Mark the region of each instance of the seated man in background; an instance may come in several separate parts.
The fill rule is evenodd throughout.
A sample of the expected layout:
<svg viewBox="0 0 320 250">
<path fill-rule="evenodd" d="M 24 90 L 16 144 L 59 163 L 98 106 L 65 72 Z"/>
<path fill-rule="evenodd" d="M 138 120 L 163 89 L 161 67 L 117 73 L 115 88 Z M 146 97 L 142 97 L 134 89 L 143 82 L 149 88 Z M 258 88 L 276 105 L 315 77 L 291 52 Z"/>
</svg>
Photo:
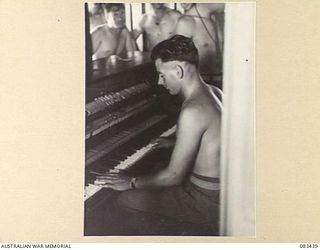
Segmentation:
<svg viewBox="0 0 320 250">
<path fill-rule="evenodd" d="M 175 10 L 168 8 L 165 4 L 161 3 L 151 3 L 151 13 L 144 14 L 139 24 L 139 29 L 134 30 L 133 36 L 136 40 L 144 31 L 146 33 L 147 45 L 146 44 L 147 51 L 151 51 L 154 46 L 160 42 L 164 40 L 169 38 L 174 35 L 176 26 L 178 20 L 181 15 L 181 13 Z"/>
<path fill-rule="evenodd" d="M 183 103 L 178 120 L 174 148 L 168 166 L 152 174 L 139 176 L 132 178 L 121 173 L 111 173 L 103 175 L 98 178 L 101 185 L 122 192 L 118 200 L 119 206 L 132 211 L 140 211 L 153 216 L 161 216 L 195 224 L 209 226 L 211 235 L 218 235 L 219 221 L 219 197 L 220 147 L 221 103 L 215 95 L 210 87 L 204 83 L 198 72 L 198 64 L 199 58 L 197 50 L 191 38 L 177 35 L 156 45 L 152 51 L 152 58 L 155 62 L 159 77 L 158 84 L 164 86 L 171 95 L 179 95 Z M 157 148 L 166 147 L 172 144 L 168 139 L 160 138 Z"/>
<path fill-rule="evenodd" d="M 222 75 L 223 45 L 222 25 L 217 23 L 220 18 L 216 18 L 224 12 L 224 4 L 210 3 L 182 3 L 181 5 L 185 12 L 183 16 L 178 21 L 176 33 L 182 35 L 192 38 L 199 52 L 200 60 L 199 66 L 201 75 L 206 82 L 213 84 L 221 88 Z"/>
<path fill-rule="evenodd" d="M 108 57 L 112 55 L 120 55 L 125 54 L 130 51 L 135 51 L 136 49 L 135 41 L 132 38 L 130 33 L 125 25 L 125 11 L 124 4 L 111 3 L 109 4 L 104 4 L 105 10 L 106 21 L 107 23 L 96 26 L 91 32 L 93 53 L 92 58 L 94 60 L 105 57 Z"/>
</svg>

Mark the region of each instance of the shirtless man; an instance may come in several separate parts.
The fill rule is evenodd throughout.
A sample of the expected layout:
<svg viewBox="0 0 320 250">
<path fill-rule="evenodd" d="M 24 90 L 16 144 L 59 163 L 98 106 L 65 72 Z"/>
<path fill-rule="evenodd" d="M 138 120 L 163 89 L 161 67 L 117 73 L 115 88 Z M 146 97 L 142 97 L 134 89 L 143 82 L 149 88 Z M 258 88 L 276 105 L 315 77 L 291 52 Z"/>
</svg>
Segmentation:
<svg viewBox="0 0 320 250">
<path fill-rule="evenodd" d="M 216 15 L 223 13 L 224 9 L 224 4 L 210 3 L 203 3 L 199 4 L 191 3 L 182 3 L 181 5 L 185 12 L 183 16 L 178 21 L 176 34 L 180 34 L 192 38 L 199 52 L 200 60 L 200 73 L 205 81 L 212 83 L 222 81 L 222 63 L 223 45 L 223 41 L 221 25 L 218 24 L 218 19 Z"/>
<path fill-rule="evenodd" d="M 178 11 L 170 9 L 162 3 L 151 3 L 151 9 L 152 9 L 151 13 L 143 15 L 143 16 L 139 24 L 139 29 L 134 30 L 133 36 L 137 39 L 142 32 L 146 32 L 147 40 L 147 51 L 151 51 L 154 46 L 158 43 L 173 36 L 175 31 L 176 25 L 178 20 L 181 15 Z"/>
<path fill-rule="evenodd" d="M 120 173 L 110 173 L 99 177 L 100 185 L 120 191 L 130 190 L 120 194 L 118 201 L 120 206 L 137 211 L 142 211 L 148 214 L 164 216 L 193 223 L 211 225 L 214 235 L 218 233 L 219 203 L 220 139 L 221 111 L 221 104 L 210 87 L 203 82 L 198 71 L 198 52 L 191 39 L 180 35 L 177 35 L 156 45 L 152 52 L 152 57 L 155 62 L 159 77 L 158 84 L 163 86 L 173 95 L 179 95 L 183 102 L 177 125 L 176 138 L 172 155 L 168 166 L 153 174 L 140 176 L 132 178 Z M 171 143 L 166 139 L 160 139 L 161 143 L 157 147 L 167 147 Z"/>
<path fill-rule="evenodd" d="M 108 57 L 112 55 L 119 55 L 124 54 L 127 52 L 136 50 L 135 42 L 132 38 L 130 33 L 125 25 L 125 10 L 123 4 L 109 3 L 111 4 L 105 4 L 106 20 L 108 22 L 97 26 L 91 31 L 93 52 L 92 59 L 94 60 L 105 57 Z"/>
</svg>

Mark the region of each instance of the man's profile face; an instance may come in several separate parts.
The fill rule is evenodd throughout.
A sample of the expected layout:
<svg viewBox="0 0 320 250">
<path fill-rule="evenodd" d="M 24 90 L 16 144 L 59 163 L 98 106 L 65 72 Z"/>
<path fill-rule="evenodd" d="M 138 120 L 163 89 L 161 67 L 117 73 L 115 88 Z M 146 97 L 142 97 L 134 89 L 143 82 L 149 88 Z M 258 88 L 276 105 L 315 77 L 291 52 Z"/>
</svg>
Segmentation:
<svg viewBox="0 0 320 250">
<path fill-rule="evenodd" d="M 110 11 L 107 15 L 108 15 L 108 22 L 112 22 L 110 24 L 110 26 L 114 26 L 118 28 L 125 26 L 125 12 L 124 8 L 114 7 L 112 7 Z"/>
<path fill-rule="evenodd" d="M 157 19 L 161 19 L 163 17 L 165 8 L 165 4 L 161 3 L 151 3 L 152 10 L 156 18 Z"/>
<path fill-rule="evenodd" d="M 155 10 L 158 10 L 164 8 L 165 4 L 161 3 L 151 3 L 151 7 Z"/>
<path fill-rule="evenodd" d="M 163 63 L 161 59 L 156 59 L 155 64 L 159 75 L 158 84 L 161 85 L 168 90 L 171 95 L 176 95 L 180 93 L 181 89 L 181 87 L 180 82 L 178 78 L 177 71 L 176 63 L 171 61 L 169 62 L 164 62 Z"/>
<path fill-rule="evenodd" d="M 181 3 L 181 7 L 186 11 L 190 9 L 191 9 L 191 7 L 195 4 L 193 3 Z"/>
</svg>

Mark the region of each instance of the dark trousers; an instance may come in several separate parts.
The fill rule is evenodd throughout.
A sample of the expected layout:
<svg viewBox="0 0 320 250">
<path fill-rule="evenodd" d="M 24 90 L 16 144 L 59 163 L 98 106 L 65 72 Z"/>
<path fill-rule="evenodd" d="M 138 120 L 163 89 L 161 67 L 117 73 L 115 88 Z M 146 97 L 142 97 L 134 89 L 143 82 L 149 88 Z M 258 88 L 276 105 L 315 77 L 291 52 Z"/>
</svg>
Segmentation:
<svg viewBox="0 0 320 250">
<path fill-rule="evenodd" d="M 129 211 L 141 213 L 145 214 L 147 216 L 155 217 L 183 223 L 188 223 L 206 227 L 204 228 L 209 228 L 213 235 L 218 235 L 219 225 L 219 190 L 209 190 L 201 188 L 188 181 L 182 185 L 159 189 L 129 190 L 121 193 L 117 200 L 117 206 L 121 209 L 125 209 Z"/>
</svg>

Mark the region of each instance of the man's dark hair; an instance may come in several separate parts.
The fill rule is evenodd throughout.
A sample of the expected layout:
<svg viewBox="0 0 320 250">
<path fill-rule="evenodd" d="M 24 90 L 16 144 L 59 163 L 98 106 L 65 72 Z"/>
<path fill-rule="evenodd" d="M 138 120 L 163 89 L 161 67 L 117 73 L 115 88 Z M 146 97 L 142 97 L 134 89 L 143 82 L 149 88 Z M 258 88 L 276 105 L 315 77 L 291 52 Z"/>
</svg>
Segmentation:
<svg viewBox="0 0 320 250">
<path fill-rule="evenodd" d="M 158 44 L 152 49 L 151 58 L 154 62 L 156 59 L 160 59 L 164 62 L 175 61 L 182 61 L 187 62 L 196 66 L 198 66 L 199 60 L 199 56 L 198 51 L 193 42 L 192 39 L 181 35 L 176 35 L 168 39 L 163 41 Z"/>
<path fill-rule="evenodd" d="M 105 4 L 105 8 L 107 12 L 108 13 L 112 11 L 117 11 L 121 9 L 124 9 L 125 8 L 124 4 L 118 3 L 107 3 L 109 4 Z"/>
</svg>

